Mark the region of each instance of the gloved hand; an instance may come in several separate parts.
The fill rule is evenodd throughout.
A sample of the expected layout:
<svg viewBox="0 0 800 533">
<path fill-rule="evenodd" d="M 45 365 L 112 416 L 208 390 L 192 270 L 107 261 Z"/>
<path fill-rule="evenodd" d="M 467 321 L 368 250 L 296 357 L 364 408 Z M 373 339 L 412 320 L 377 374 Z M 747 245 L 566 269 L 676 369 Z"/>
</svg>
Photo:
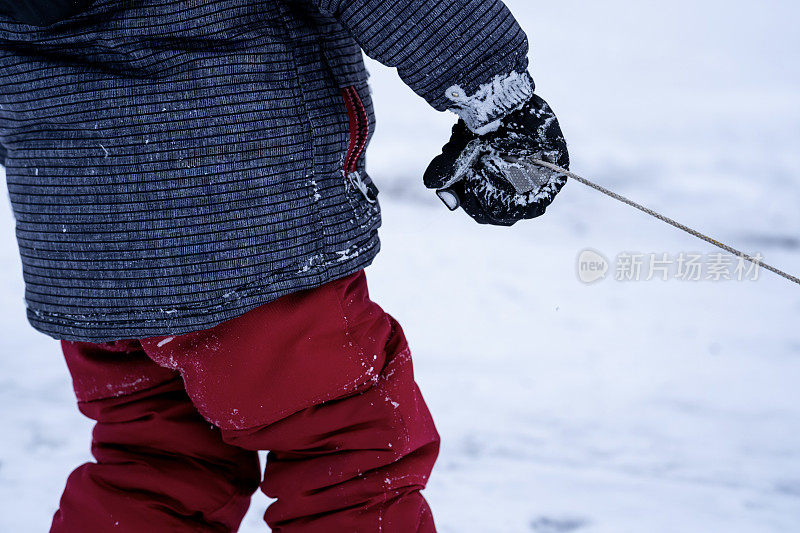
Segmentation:
<svg viewBox="0 0 800 533">
<path fill-rule="evenodd" d="M 451 139 L 425 171 L 424 180 L 426 187 L 434 189 L 451 211 L 460 207 L 480 224 L 511 226 L 520 220 L 534 218 L 542 215 L 566 182 L 566 176 L 528 162 L 532 159 L 540 159 L 568 169 L 569 159 L 566 142 L 554 113 L 543 99 L 533 95 L 521 108 L 504 117 L 495 131 L 480 136 L 469 130 L 462 119 L 453 127 Z"/>
</svg>

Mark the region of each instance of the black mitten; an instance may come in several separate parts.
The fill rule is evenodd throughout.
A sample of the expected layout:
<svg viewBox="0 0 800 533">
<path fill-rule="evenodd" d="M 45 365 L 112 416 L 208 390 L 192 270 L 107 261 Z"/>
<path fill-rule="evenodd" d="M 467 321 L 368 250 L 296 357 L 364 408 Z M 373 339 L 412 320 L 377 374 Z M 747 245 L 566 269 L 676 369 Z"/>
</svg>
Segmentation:
<svg viewBox="0 0 800 533">
<path fill-rule="evenodd" d="M 510 226 L 520 220 L 534 218 L 542 215 L 566 182 L 566 176 L 530 162 L 535 158 L 569 169 L 569 157 L 565 140 L 553 111 L 543 99 L 533 95 L 522 107 L 503 118 L 495 131 L 480 135 L 470 131 L 462 119 L 454 127 L 450 141 L 443 148 L 442 154 L 433 159 L 424 176 L 425 185 L 435 190 L 451 211 L 460 206 L 479 223 Z"/>
</svg>

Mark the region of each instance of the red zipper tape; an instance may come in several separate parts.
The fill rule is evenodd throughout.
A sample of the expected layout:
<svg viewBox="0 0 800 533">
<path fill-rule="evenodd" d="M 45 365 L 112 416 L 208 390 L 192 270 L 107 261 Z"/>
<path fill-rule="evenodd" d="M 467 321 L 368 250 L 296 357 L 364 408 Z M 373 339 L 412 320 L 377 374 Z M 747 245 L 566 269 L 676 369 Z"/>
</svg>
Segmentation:
<svg viewBox="0 0 800 533">
<path fill-rule="evenodd" d="M 342 94 L 346 105 L 350 127 L 350 141 L 344 163 L 345 176 L 356 171 L 358 166 L 358 162 L 366 146 L 369 133 L 369 124 L 367 112 L 357 91 L 354 86 L 349 86 L 342 89 Z"/>
</svg>

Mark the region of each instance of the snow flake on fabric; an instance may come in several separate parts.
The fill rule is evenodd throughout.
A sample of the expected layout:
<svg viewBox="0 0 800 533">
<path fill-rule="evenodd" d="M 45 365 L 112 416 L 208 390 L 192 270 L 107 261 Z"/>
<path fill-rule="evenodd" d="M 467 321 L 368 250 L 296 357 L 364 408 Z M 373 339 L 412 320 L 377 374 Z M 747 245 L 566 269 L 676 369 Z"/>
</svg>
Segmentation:
<svg viewBox="0 0 800 533">
<path fill-rule="evenodd" d="M 446 97 L 455 104 L 449 109 L 461 117 L 470 129 L 478 135 L 482 135 L 497 130 L 503 117 L 512 112 L 522 107 L 527 100 L 533 95 L 534 89 L 533 81 L 528 73 L 514 72 L 504 76 L 498 74 L 491 82 L 481 85 L 473 95 L 467 95 L 465 90 L 458 85 L 453 85 L 446 90 Z"/>
</svg>

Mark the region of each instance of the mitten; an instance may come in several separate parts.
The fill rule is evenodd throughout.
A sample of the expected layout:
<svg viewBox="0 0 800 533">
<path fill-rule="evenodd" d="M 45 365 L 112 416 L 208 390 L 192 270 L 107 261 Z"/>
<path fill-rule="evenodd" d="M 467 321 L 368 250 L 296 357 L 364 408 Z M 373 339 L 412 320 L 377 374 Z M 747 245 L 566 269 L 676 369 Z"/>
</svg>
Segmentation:
<svg viewBox="0 0 800 533">
<path fill-rule="evenodd" d="M 450 140 L 442 149 L 442 153 L 433 160 L 425 173 L 424 182 L 427 187 L 434 189 L 451 211 L 460 207 L 479 223 L 510 226 L 520 220 L 534 218 L 542 215 L 566 182 L 566 176 L 531 162 L 537 159 L 555 164 L 565 169 L 569 168 L 569 157 L 566 143 L 558 122 L 550 106 L 542 98 L 532 94 L 521 107 L 496 120 L 494 126 L 481 125 L 469 127 L 463 118 L 454 126 Z"/>
</svg>

